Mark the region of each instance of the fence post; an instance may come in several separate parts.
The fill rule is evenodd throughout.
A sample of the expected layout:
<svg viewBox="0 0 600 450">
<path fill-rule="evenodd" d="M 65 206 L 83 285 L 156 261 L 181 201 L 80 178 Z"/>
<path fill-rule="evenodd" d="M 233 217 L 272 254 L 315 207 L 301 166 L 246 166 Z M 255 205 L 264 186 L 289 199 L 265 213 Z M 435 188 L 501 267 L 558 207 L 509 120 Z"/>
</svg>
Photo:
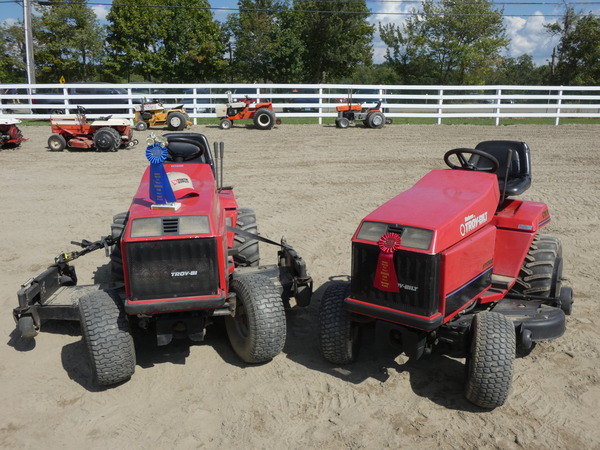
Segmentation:
<svg viewBox="0 0 600 450">
<path fill-rule="evenodd" d="M 319 88 L 319 102 L 320 106 L 319 107 L 319 111 L 318 124 L 321 125 L 322 125 L 322 116 L 321 118 L 322 110 L 323 97 L 322 99 L 323 92 L 323 88 Z"/>
<path fill-rule="evenodd" d="M 555 120 L 555 126 L 558 126 L 560 121 L 560 119 L 559 115 L 561 110 L 559 106 L 562 104 L 562 96 L 563 92 L 562 89 L 558 91 L 558 95 L 559 97 L 557 101 L 556 115 Z"/>
<path fill-rule="evenodd" d="M 497 96 L 498 94 L 498 98 L 496 101 L 497 106 L 496 107 L 496 111 L 495 126 L 499 126 L 500 120 L 499 113 L 500 115 L 501 107 L 501 98 L 500 98 L 502 91 L 503 90 L 499 89 L 496 92 Z"/>
<path fill-rule="evenodd" d="M 440 125 L 441 123 L 441 119 L 443 100 L 443 89 L 441 89 L 438 91 L 438 95 L 441 97 L 438 99 L 438 105 L 440 106 L 437 111 L 438 115 L 437 120 L 437 125 Z"/>
</svg>

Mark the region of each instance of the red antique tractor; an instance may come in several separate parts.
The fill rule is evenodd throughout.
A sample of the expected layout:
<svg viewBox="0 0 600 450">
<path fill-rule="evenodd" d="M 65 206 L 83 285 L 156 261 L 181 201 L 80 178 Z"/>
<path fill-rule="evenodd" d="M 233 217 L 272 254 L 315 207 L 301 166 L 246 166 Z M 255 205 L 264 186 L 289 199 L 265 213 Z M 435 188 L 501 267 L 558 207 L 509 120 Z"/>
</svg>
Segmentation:
<svg viewBox="0 0 600 450">
<path fill-rule="evenodd" d="M 558 237 L 542 234 L 541 229 L 551 221 L 546 204 L 513 198 L 531 185 L 530 150 L 526 143 L 513 141 L 485 141 L 470 149 L 460 148 L 446 152 L 444 159 L 451 170 L 432 170 L 411 188 L 388 201 L 363 219 L 352 239 L 352 258 L 351 281 L 331 284 L 325 292 L 320 305 L 320 349 L 325 358 L 334 364 L 345 364 L 355 360 L 361 329 L 367 322 L 374 322 L 377 336 L 393 343 L 411 358 L 417 359 L 435 350 L 457 357 L 466 357 L 466 398 L 482 408 L 494 408 L 504 404 L 511 386 L 515 353 L 527 354 L 537 342 L 558 338 L 565 332 L 566 315 L 571 314 L 573 290 L 563 284 L 562 244 Z"/>
<path fill-rule="evenodd" d="M 231 129 L 234 120 L 252 119 L 256 128 L 264 130 L 269 130 L 273 128 L 275 124 L 281 124 L 281 120 L 276 117 L 273 111 L 273 106 L 271 102 L 256 102 L 247 96 L 241 101 L 233 101 L 231 92 L 227 92 L 228 96 L 228 104 L 215 104 L 215 112 L 217 116 L 221 120 L 219 125 L 221 129 Z"/>
<path fill-rule="evenodd" d="M 131 147 L 137 145 L 138 141 L 133 139 L 133 132 L 130 121 L 126 119 L 113 119 L 110 115 L 88 122 L 86 116 L 86 110 L 78 105 L 76 114 L 67 114 L 51 115 L 50 120 L 52 134 L 48 140 L 48 147 L 53 151 L 62 151 L 67 147 L 74 148 L 91 149 L 114 152 L 121 148 Z"/>
<path fill-rule="evenodd" d="M 381 109 L 381 99 L 376 103 L 374 107 L 364 106 L 360 104 L 352 103 L 352 93 L 350 92 L 346 105 L 341 105 L 336 107 L 336 111 L 338 112 L 338 116 L 335 121 L 336 128 L 348 128 L 348 126 L 356 121 L 362 121 L 366 128 L 382 128 L 386 124 L 391 124 L 393 119 L 386 118 Z"/>
<path fill-rule="evenodd" d="M 21 121 L 17 119 L 7 118 L 0 118 L 0 148 L 14 148 L 20 146 L 21 142 L 27 140 L 23 136 L 20 130 L 17 125 Z"/>
<path fill-rule="evenodd" d="M 223 144 L 219 147 L 221 176 L 205 136 L 197 133 L 172 133 L 158 139 L 160 151 L 166 159 L 161 164 L 168 183 L 155 190 L 157 177 L 152 164 L 145 172 L 128 211 L 114 216 L 110 235 L 95 242 L 84 241 L 79 244 L 83 250 L 58 255 L 55 260 L 44 272 L 24 284 L 18 294 L 19 306 L 12 312 L 22 336 L 28 339 L 36 336 L 45 320 L 59 319 L 80 321 L 82 334 L 88 350 L 93 377 L 98 385 L 111 385 L 128 379 L 135 373 L 136 357 L 132 332 L 154 335 L 158 345 L 167 345 L 175 337 L 187 337 L 194 341 L 203 341 L 207 325 L 224 319 L 232 348 L 245 363 L 267 362 L 282 351 L 286 338 L 286 320 L 284 308 L 294 296 L 298 306 L 309 305 L 312 291 L 312 279 L 307 274 L 304 261 L 284 240 L 278 244 L 257 235 L 256 217 L 251 209 L 238 207 L 232 187 L 223 186 L 222 164 Z M 78 257 L 104 247 L 110 255 L 111 282 L 78 287 L 75 268 L 69 263 Z M 276 265 L 259 265 L 259 241 L 280 246 Z M 165 193 L 171 185 L 175 202 L 157 202 L 155 195 Z"/>
</svg>

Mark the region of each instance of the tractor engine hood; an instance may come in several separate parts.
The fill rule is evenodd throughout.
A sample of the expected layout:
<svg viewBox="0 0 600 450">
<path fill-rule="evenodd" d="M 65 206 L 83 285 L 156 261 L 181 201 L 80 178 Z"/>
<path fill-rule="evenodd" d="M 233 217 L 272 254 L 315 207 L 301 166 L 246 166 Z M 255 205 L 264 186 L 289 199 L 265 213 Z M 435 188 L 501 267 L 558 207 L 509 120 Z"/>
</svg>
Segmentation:
<svg viewBox="0 0 600 450">
<path fill-rule="evenodd" d="M 151 209 L 154 202 L 150 197 L 150 166 L 145 170 L 136 194 L 132 202 L 129 212 L 130 219 L 153 217 L 198 215 L 207 216 L 210 223 L 211 235 L 217 228 L 215 221 L 220 220 L 220 209 L 215 183 L 211 166 L 207 164 L 183 163 L 165 163 L 164 167 L 173 188 L 177 201 L 180 205 L 178 210 L 169 210 Z"/>
<path fill-rule="evenodd" d="M 433 231 L 429 249 L 421 249 L 425 253 L 436 254 L 450 247 L 492 221 L 499 202 L 499 189 L 496 175 L 488 173 L 459 170 L 433 170 L 409 189 L 393 198 L 368 215 L 362 222 L 377 222 L 411 227 Z M 354 239 L 358 238 L 359 228 Z"/>
</svg>

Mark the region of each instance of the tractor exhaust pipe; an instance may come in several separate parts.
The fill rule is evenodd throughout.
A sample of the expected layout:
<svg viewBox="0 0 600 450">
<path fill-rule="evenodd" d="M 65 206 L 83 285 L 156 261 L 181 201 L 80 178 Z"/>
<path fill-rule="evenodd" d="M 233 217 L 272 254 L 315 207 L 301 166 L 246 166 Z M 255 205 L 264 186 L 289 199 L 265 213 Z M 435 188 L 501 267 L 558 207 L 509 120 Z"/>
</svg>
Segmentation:
<svg viewBox="0 0 600 450">
<path fill-rule="evenodd" d="M 223 186 L 223 168 L 224 146 L 224 142 L 214 142 L 213 145 L 215 161 L 215 173 L 217 188 L 218 191 L 222 190 Z"/>
<path fill-rule="evenodd" d="M 222 188 L 223 180 L 223 167 L 224 147 L 224 143 L 222 140 L 219 144 L 219 148 L 220 164 L 220 180 L 221 186 L 220 184 L 219 188 Z"/>
</svg>

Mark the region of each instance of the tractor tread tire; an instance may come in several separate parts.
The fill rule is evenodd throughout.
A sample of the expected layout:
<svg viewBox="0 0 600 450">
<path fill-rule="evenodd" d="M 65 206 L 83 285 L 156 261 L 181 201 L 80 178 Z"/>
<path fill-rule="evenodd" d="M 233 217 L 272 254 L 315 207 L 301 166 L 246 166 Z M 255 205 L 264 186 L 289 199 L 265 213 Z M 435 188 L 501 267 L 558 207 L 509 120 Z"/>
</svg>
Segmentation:
<svg viewBox="0 0 600 450">
<path fill-rule="evenodd" d="M 527 295 L 536 295 L 548 297 L 556 295 L 556 287 L 557 277 L 555 273 L 557 266 L 557 262 L 562 263 L 562 245 L 559 238 L 551 235 L 539 235 L 534 238 L 527 255 L 516 282 L 512 289 L 512 292 Z"/>
<path fill-rule="evenodd" d="M 261 363 L 269 361 L 279 354 L 283 349 L 286 339 L 286 319 L 283 304 L 278 290 L 269 278 L 260 274 L 251 274 L 234 277 L 229 288 L 237 295 L 235 317 L 227 315 L 225 323 L 230 342 L 237 355 L 246 363 Z"/>
<path fill-rule="evenodd" d="M 234 239 L 234 243 L 233 248 L 238 251 L 233 257 L 236 266 L 247 267 L 255 267 L 259 265 L 260 257 L 258 240 L 235 234 Z M 236 228 L 255 234 L 258 234 L 257 224 L 255 214 L 253 210 L 249 208 L 239 208 L 236 223 Z"/>
<path fill-rule="evenodd" d="M 513 367 L 516 349 L 516 335 L 513 322 L 507 317 L 499 313 L 489 312 L 483 312 L 476 315 L 473 320 L 473 330 L 471 347 L 467 361 L 467 371 L 466 398 L 471 402 L 483 408 L 493 409 L 504 404 L 510 391 L 513 375 Z"/>
<path fill-rule="evenodd" d="M 129 379 L 135 371 L 136 361 L 134 342 L 129 329 L 129 324 L 121 302 L 113 292 L 100 290 L 89 293 L 81 297 L 79 303 L 80 319 L 83 338 L 89 353 L 92 375 L 95 383 L 102 386 L 113 385 Z"/>
<path fill-rule="evenodd" d="M 97 151 L 110 152 L 116 152 L 119 147 L 121 143 L 121 137 L 118 131 L 112 128 L 108 127 L 103 127 L 96 131 L 93 137 L 94 148 L 95 147 Z M 110 139 L 108 141 L 102 140 L 104 135 L 110 135 Z"/>
<path fill-rule="evenodd" d="M 335 282 L 327 288 L 321 300 L 319 316 L 320 336 L 320 352 L 326 360 L 334 364 L 348 364 L 355 360 L 356 356 L 356 347 L 358 339 L 357 332 L 358 324 L 353 324 L 350 319 L 350 315 L 346 310 L 344 306 L 344 300 L 349 294 L 350 284 L 347 282 Z"/>
<path fill-rule="evenodd" d="M 118 244 L 113 246 L 110 253 L 111 281 L 111 286 L 115 288 L 124 286 L 124 272 L 120 242 Z M 111 225 L 111 236 L 114 238 L 120 238 L 126 225 L 128 218 L 128 212 L 123 212 L 113 216 L 113 222 Z"/>
</svg>

